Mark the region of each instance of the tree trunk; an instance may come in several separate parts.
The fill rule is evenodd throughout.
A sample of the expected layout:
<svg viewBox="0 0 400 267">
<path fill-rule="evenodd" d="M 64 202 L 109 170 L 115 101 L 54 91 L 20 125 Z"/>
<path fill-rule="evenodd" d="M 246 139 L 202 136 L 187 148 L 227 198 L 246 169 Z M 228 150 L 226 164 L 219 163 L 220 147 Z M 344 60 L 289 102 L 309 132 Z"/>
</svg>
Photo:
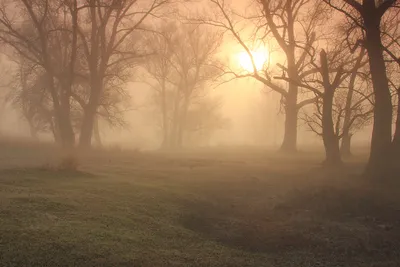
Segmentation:
<svg viewBox="0 0 400 267">
<path fill-rule="evenodd" d="M 189 100 L 186 98 L 184 101 L 184 103 L 181 112 L 179 122 L 180 120 L 179 126 L 177 140 L 177 146 L 180 148 L 182 148 L 183 144 L 184 133 L 186 129 L 186 125 L 187 115 L 189 104 Z"/>
<path fill-rule="evenodd" d="M 34 125 L 32 121 L 32 119 L 28 119 L 29 128 L 30 132 L 31 138 L 35 140 L 38 140 L 38 134 L 37 130 Z"/>
<path fill-rule="evenodd" d="M 162 84 L 161 101 L 162 120 L 163 134 L 163 138 L 162 147 L 165 148 L 169 147 L 170 146 L 169 133 L 169 125 L 167 109 L 167 104 L 165 88 L 165 83 Z"/>
<path fill-rule="evenodd" d="M 94 121 L 93 132 L 93 133 L 95 141 L 98 147 L 102 147 L 101 134 L 100 136 L 99 121 L 98 117 L 97 115 Z"/>
<path fill-rule="evenodd" d="M 295 152 L 297 149 L 297 119 L 298 113 L 297 108 L 292 105 L 287 105 L 285 108 L 285 120 L 284 137 L 283 142 L 281 148 L 282 151 L 287 152 Z"/>
<path fill-rule="evenodd" d="M 369 63 L 373 86 L 373 91 L 375 96 L 374 119 L 372 136 L 370 157 L 367 166 L 366 171 L 367 175 L 378 178 L 388 171 L 388 164 L 390 161 L 390 153 L 392 137 L 392 106 L 391 97 L 383 54 L 381 39 L 380 24 L 380 17 L 379 19 L 371 13 L 365 16 L 366 38 L 366 47 L 369 57 Z"/>
<path fill-rule="evenodd" d="M 285 152 L 295 152 L 297 149 L 297 129 L 298 109 L 297 105 L 298 91 L 298 86 L 292 83 L 289 83 L 289 88 L 287 96 L 285 98 L 286 101 L 285 106 L 285 118 L 284 137 L 282 145 L 281 150 Z M 298 75 L 294 60 L 288 62 L 288 75 L 291 80 L 298 81 Z M 294 54 L 292 58 L 294 59 Z"/>
<path fill-rule="evenodd" d="M 94 123 L 96 115 L 97 107 L 94 103 L 90 103 L 86 108 L 84 112 L 80 136 L 79 145 L 83 148 L 88 148 L 91 146 L 93 133 Z"/>
<path fill-rule="evenodd" d="M 79 143 L 80 147 L 84 148 L 88 148 L 91 146 L 92 142 L 93 130 L 94 126 L 101 94 L 102 90 L 103 82 L 101 79 L 95 78 L 99 76 L 95 75 L 92 78 L 90 93 L 90 97 L 89 101 L 87 105 L 84 109 L 84 113 L 81 128 Z"/>
<path fill-rule="evenodd" d="M 64 144 L 65 146 L 70 147 L 74 146 L 75 142 L 75 136 L 72 125 L 70 113 L 70 96 L 68 93 L 68 88 L 61 88 L 62 90 L 60 100 L 61 103 L 60 108 L 60 121 L 59 123 L 61 136 Z"/>
<path fill-rule="evenodd" d="M 57 123 L 56 123 L 59 140 L 64 147 L 72 147 L 74 144 L 74 134 L 72 128 L 72 127 L 69 116 L 66 115 L 66 114 L 59 110 L 60 111 L 56 112 L 56 117 Z"/>
<path fill-rule="evenodd" d="M 47 81 L 50 91 L 53 103 L 54 117 L 55 121 L 54 125 L 55 127 L 54 132 L 57 133 L 58 138 L 59 142 L 63 146 L 67 148 L 73 146 L 75 142 L 75 138 L 70 116 L 70 96 L 68 93 L 69 91 L 65 88 L 57 88 L 61 91 L 59 96 L 56 89 L 56 85 L 54 83 L 54 76 L 49 67 L 46 71 L 47 73 Z"/>
<path fill-rule="evenodd" d="M 180 125 L 180 98 L 179 91 L 177 91 L 175 96 L 174 103 L 173 116 L 172 121 L 172 125 L 170 134 L 169 139 L 170 140 L 169 143 L 172 148 L 176 148 L 177 147 L 178 133 Z"/>
<path fill-rule="evenodd" d="M 325 146 L 326 158 L 324 164 L 328 166 L 336 166 L 342 164 L 339 146 L 339 139 L 335 133 L 333 120 L 332 115 L 333 115 L 332 111 L 334 92 L 334 90 L 326 90 L 323 97 L 322 127 L 324 148 Z"/>
<path fill-rule="evenodd" d="M 341 146 L 340 151 L 341 149 L 341 155 L 344 157 L 348 157 L 352 155 L 351 150 L 351 140 L 352 136 L 349 132 L 345 132 L 347 133 L 344 133 L 342 139 Z"/>
<path fill-rule="evenodd" d="M 55 143 L 58 144 L 62 144 L 61 139 L 60 141 L 60 136 L 57 124 L 58 124 L 56 119 L 51 118 L 50 124 L 50 128 L 52 132 L 54 139 Z"/>
<path fill-rule="evenodd" d="M 396 158 L 400 158 L 400 90 L 399 88 L 397 98 L 398 96 L 397 112 L 396 125 L 395 132 L 392 144 L 393 153 Z"/>
<path fill-rule="evenodd" d="M 354 91 L 355 82 L 357 77 L 358 71 L 360 67 L 365 54 L 365 48 L 362 49 L 350 77 L 349 86 L 346 98 L 345 110 L 345 114 L 343 124 L 343 134 L 341 146 L 341 155 L 347 157 L 351 156 L 351 140 L 352 134 L 350 133 L 352 113 L 352 103 Z"/>
</svg>

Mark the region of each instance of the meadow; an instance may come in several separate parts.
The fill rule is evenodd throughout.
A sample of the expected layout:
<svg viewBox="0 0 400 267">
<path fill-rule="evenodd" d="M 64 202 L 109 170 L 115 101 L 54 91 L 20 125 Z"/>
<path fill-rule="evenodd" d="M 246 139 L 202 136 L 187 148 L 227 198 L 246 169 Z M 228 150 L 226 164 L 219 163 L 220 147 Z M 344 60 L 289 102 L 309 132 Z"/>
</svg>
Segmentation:
<svg viewBox="0 0 400 267">
<path fill-rule="evenodd" d="M 52 147 L 2 144 L 0 151 L 0 266 L 238 266 L 294 267 L 317 266 L 333 266 L 369 267 L 400 266 L 400 196 L 397 183 L 382 183 L 365 180 L 361 175 L 366 156 L 354 156 L 339 170 L 323 169 L 320 164 L 323 156 L 317 153 L 312 154 L 300 152 L 289 156 L 272 151 L 243 148 L 201 149 L 176 153 L 127 151 L 109 151 L 75 152 L 75 159 L 78 164 L 77 171 L 59 168 L 63 153 Z"/>
</svg>

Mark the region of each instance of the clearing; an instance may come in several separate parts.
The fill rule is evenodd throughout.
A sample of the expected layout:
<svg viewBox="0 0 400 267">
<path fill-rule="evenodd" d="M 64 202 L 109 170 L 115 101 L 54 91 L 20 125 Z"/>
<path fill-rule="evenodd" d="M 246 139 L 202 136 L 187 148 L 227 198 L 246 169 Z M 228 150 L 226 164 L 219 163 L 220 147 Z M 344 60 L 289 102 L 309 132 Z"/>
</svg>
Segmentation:
<svg viewBox="0 0 400 267">
<path fill-rule="evenodd" d="M 60 156 L 55 149 L 2 145 L 0 157 L 0 266 L 7 266 L 189 266 L 291 266 L 295 267 L 312 266 L 337 267 L 400 266 L 400 193 L 397 185 L 384 186 L 367 182 L 359 176 L 363 159 L 355 159 L 341 170 L 329 171 L 320 169 L 321 157 L 302 154 L 284 157 L 276 153 L 257 150 L 230 149 L 175 153 L 171 154 L 156 152 L 141 153 L 112 151 L 79 154 L 80 167 L 78 172 L 55 170 L 45 164 L 55 163 Z"/>
</svg>

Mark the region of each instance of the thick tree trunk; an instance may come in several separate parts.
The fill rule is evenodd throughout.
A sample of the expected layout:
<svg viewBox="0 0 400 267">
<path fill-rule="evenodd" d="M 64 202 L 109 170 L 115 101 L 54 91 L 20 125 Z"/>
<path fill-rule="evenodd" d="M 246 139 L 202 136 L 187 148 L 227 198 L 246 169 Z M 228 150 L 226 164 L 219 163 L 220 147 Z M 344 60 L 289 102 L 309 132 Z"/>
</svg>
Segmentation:
<svg viewBox="0 0 400 267">
<path fill-rule="evenodd" d="M 97 145 L 97 146 L 102 147 L 102 143 L 100 131 L 99 126 L 99 120 L 97 115 L 94 121 L 93 133 L 95 141 Z"/>
<path fill-rule="evenodd" d="M 61 144 L 64 147 L 70 147 L 74 146 L 75 142 L 75 138 L 74 133 L 71 122 L 70 114 L 69 99 L 68 101 L 64 99 L 60 104 L 58 101 L 58 99 L 53 97 L 53 103 L 55 122 L 54 126 L 55 126 L 54 133 L 55 131 L 55 138 L 56 142 Z"/>
<path fill-rule="evenodd" d="M 161 101 L 162 121 L 163 139 L 162 146 L 163 148 L 167 148 L 170 146 L 169 133 L 170 132 L 169 125 L 167 109 L 167 104 L 165 88 L 165 84 L 162 84 Z"/>
<path fill-rule="evenodd" d="M 341 146 L 341 155 L 347 157 L 351 156 L 351 142 L 352 134 L 350 133 L 352 113 L 352 105 L 354 90 L 355 82 L 357 77 L 358 71 L 360 67 L 365 54 L 365 50 L 363 47 L 362 49 L 350 77 L 349 86 L 346 98 L 345 111 L 344 109 L 345 114 L 343 124 L 343 134 Z"/>
<path fill-rule="evenodd" d="M 398 96 L 397 113 L 395 133 L 393 138 L 392 147 L 394 156 L 398 159 L 399 157 L 400 159 L 400 90 L 399 88 Z"/>
<path fill-rule="evenodd" d="M 184 125 L 183 119 L 182 121 L 181 119 L 180 121 L 177 134 L 176 144 L 176 148 L 182 148 L 183 144 Z M 182 119 L 182 117 L 180 118 Z"/>
<path fill-rule="evenodd" d="M 88 148 L 91 146 L 92 140 L 93 132 L 95 117 L 96 117 L 97 105 L 93 104 L 91 104 L 86 107 L 83 118 L 81 130 L 79 144 L 82 148 Z"/>
<path fill-rule="evenodd" d="M 392 106 L 391 97 L 383 54 L 380 29 L 380 19 L 375 18 L 371 15 L 369 18 L 365 18 L 366 34 L 366 47 L 369 57 L 369 61 L 374 93 L 375 97 L 374 118 L 370 157 L 366 169 L 367 175 L 378 178 L 382 176 L 388 171 L 390 159 L 390 154 L 392 138 Z"/>
<path fill-rule="evenodd" d="M 289 88 L 288 93 L 285 99 L 286 100 L 285 107 L 285 118 L 284 137 L 282 145 L 281 150 L 285 152 L 295 152 L 297 149 L 297 131 L 298 109 L 297 105 L 298 91 L 298 86 L 292 83 L 289 83 Z M 289 78 L 295 81 L 299 80 L 298 79 L 298 75 L 294 60 L 291 62 L 289 62 L 288 67 L 289 71 L 288 72 Z M 294 54 L 292 58 L 294 59 Z"/>
<path fill-rule="evenodd" d="M 169 143 L 172 149 L 173 148 L 177 148 L 178 132 L 179 132 L 180 124 L 180 98 L 179 91 L 177 91 L 175 96 L 174 103 L 173 116 L 172 120 L 171 131 L 169 137 Z"/>
<path fill-rule="evenodd" d="M 169 142 L 170 148 L 176 148 L 177 146 L 177 140 L 179 125 L 180 122 L 179 121 L 178 116 L 174 116 L 174 117 L 171 130 L 169 137 Z"/>
<path fill-rule="evenodd" d="M 49 87 L 53 103 L 54 117 L 55 121 L 54 123 L 54 127 L 55 138 L 56 142 L 67 148 L 74 146 L 75 142 L 75 138 L 70 116 L 70 97 L 68 88 L 57 88 L 61 90 L 60 96 L 54 83 L 54 77 L 52 71 L 49 67 L 47 70 L 47 84 Z"/>
<path fill-rule="evenodd" d="M 351 138 L 350 127 L 352 112 L 352 108 L 351 108 L 354 89 L 354 85 L 355 77 L 352 75 L 349 88 L 347 95 L 345 109 L 345 114 L 343 124 L 343 135 L 341 145 L 341 154 L 346 157 L 351 156 Z"/>
<path fill-rule="evenodd" d="M 32 139 L 37 140 L 38 140 L 38 133 L 34 125 L 33 124 L 33 123 L 30 118 L 28 121 L 30 133 Z"/>
<path fill-rule="evenodd" d="M 68 93 L 64 93 L 66 94 L 60 97 L 61 102 L 60 109 L 60 121 L 59 123 L 61 136 L 64 144 L 65 146 L 70 147 L 74 146 L 75 142 L 75 136 L 72 125 L 70 113 L 70 97 Z M 62 91 L 67 92 L 67 88 Z"/>
<path fill-rule="evenodd" d="M 348 132 L 347 132 L 343 134 L 340 151 L 341 151 L 341 155 L 344 157 L 348 157 L 352 155 L 351 150 L 351 141 L 352 135 Z"/>
<path fill-rule="evenodd" d="M 336 166 L 342 163 L 340 151 L 339 146 L 339 139 L 335 133 L 333 120 L 332 115 L 333 115 L 332 110 L 334 93 L 333 89 L 325 92 L 323 98 L 323 108 L 322 121 L 323 141 L 325 149 L 326 154 L 326 158 L 324 164 L 328 166 Z"/>
<path fill-rule="evenodd" d="M 55 143 L 60 144 L 62 143 L 60 139 L 59 131 L 58 128 L 57 124 L 57 120 L 52 118 L 50 122 L 50 128 L 53 135 L 53 136 Z"/>
<path fill-rule="evenodd" d="M 93 130 L 97 113 L 97 111 L 102 91 L 103 81 L 95 77 L 99 76 L 94 75 L 94 77 L 92 77 L 91 88 L 90 90 L 91 92 L 89 101 L 87 105 L 84 109 L 83 119 L 82 122 L 79 143 L 80 147 L 84 148 L 88 148 L 91 146 L 92 142 Z"/>
<path fill-rule="evenodd" d="M 184 103 L 181 112 L 179 122 L 180 120 L 179 126 L 177 140 L 177 145 L 180 149 L 181 148 L 183 147 L 183 143 L 184 133 L 186 129 L 187 111 L 188 113 L 189 104 L 189 100 L 186 98 L 184 101 Z"/>
<path fill-rule="evenodd" d="M 72 147 L 74 144 L 75 140 L 70 118 L 69 116 L 61 111 L 56 112 L 56 118 L 57 122 L 56 124 L 57 128 L 56 132 L 58 133 L 59 141 L 64 147 Z"/>
<path fill-rule="evenodd" d="M 287 105 L 285 108 L 285 120 L 284 137 L 283 142 L 281 148 L 282 151 L 287 152 L 295 152 L 297 149 L 297 121 L 298 111 L 296 106 L 291 105 Z"/>
</svg>

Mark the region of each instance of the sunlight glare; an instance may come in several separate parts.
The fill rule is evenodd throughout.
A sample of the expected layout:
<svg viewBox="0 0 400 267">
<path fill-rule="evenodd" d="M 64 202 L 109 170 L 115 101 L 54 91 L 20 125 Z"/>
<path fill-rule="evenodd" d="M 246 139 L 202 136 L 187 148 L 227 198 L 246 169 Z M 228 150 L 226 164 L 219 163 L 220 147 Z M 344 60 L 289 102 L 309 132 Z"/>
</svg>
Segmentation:
<svg viewBox="0 0 400 267">
<path fill-rule="evenodd" d="M 241 67 L 245 70 L 251 72 L 255 71 L 254 70 L 251 58 L 246 51 L 245 51 L 238 54 L 238 60 Z M 263 51 L 252 51 L 251 53 L 253 57 L 256 69 L 258 71 L 262 70 L 266 61 L 267 61 L 267 53 Z"/>
</svg>

